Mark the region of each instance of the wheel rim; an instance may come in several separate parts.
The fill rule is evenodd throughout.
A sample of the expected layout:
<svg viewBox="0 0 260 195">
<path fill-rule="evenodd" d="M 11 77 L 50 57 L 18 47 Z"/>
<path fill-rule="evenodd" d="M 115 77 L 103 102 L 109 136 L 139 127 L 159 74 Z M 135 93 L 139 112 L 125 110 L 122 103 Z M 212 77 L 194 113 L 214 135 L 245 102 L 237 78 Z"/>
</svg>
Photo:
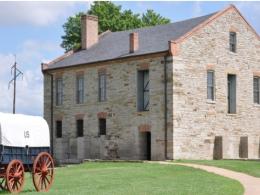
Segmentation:
<svg viewBox="0 0 260 195">
<path fill-rule="evenodd" d="M 24 181 L 24 168 L 22 162 L 18 160 L 13 160 L 8 164 L 6 172 L 6 181 L 7 189 L 11 192 L 17 193 L 21 191 L 23 189 Z"/>
<path fill-rule="evenodd" d="M 54 170 L 54 163 L 52 157 L 46 152 L 41 152 L 36 158 L 33 165 L 33 182 L 35 187 L 37 191 L 48 191 L 50 188 L 53 182 Z"/>
</svg>

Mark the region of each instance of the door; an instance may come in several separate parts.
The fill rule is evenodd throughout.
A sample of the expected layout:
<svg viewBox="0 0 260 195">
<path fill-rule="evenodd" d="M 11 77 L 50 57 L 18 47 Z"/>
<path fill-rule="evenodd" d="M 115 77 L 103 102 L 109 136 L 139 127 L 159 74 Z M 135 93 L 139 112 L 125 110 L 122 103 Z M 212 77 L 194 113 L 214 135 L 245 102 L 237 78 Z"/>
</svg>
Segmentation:
<svg viewBox="0 0 260 195">
<path fill-rule="evenodd" d="M 248 158 L 248 137 L 246 136 L 242 137 L 240 137 L 239 150 L 239 157 L 242 158 Z"/>
<path fill-rule="evenodd" d="M 146 156 L 147 154 L 146 158 L 147 160 L 151 160 L 151 132 L 146 132 Z"/>
<path fill-rule="evenodd" d="M 223 145 L 222 136 L 216 136 L 214 142 L 213 158 L 215 160 L 219 160 L 223 158 Z"/>
</svg>

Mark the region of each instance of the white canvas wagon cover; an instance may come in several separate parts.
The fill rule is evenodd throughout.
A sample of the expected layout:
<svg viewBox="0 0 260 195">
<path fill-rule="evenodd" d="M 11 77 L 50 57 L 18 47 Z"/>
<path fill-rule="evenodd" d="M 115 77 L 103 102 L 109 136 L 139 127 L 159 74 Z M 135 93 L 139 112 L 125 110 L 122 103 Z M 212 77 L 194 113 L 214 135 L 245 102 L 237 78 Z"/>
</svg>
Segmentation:
<svg viewBox="0 0 260 195">
<path fill-rule="evenodd" d="M 31 147 L 49 147 L 50 145 L 50 139 L 49 128 L 47 122 L 41 117 L 37 116 L 33 116 L 18 114 L 13 114 L 1 113 L 0 111 L 0 144 L 5 146 L 22 147 L 28 146 Z"/>
</svg>

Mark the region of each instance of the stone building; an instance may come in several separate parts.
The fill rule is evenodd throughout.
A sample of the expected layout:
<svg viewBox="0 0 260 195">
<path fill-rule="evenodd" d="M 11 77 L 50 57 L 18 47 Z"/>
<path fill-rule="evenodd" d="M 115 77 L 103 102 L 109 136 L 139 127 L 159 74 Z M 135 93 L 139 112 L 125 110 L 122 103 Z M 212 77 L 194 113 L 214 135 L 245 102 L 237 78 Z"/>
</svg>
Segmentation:
<svg viewBox="0 0 260 195">
<path fill-rule="evenodd" d="M 260 40 L 259 36 L 236 8 L 232 5 L 227 8 L 218 12 L 204 16 L 169 24 L 118 32 L 108 32 L 98 35 L 98 18 L 94 16 L 82 16 L 82 50 L 69 52 L 47 64 L 42 64 L 42 69 L 44 76 L 44 116 L 50 125 L 54 155 L 57 160 L 76 159 L 150 159 L 154 160 L 173 159 L 229 159 L 246 158 L 255 159 L 259 158 L 260 138 Z"/>
</svg>

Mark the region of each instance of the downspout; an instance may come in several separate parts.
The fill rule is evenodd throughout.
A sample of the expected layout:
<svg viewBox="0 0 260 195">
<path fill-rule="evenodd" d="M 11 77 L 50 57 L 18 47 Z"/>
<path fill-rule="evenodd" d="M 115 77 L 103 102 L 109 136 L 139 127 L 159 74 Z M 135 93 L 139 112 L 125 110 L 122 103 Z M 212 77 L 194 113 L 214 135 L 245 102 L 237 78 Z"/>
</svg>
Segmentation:
<svg viewBox="0 0 260 195">
<path fill-rule="evenodd" d="M 53 145 L 54 147 L 54 142 L 53 137 L 54 137 L 53 122 L 53 75 L 49 73 L 46 71 L 44 72 L 42 72 L 50 76 L 51 78 L 51 108 L 50 106 L 51 114 L 50 112 L 51 116 L 51 120 L 50 129 L 50 133 L 51 137 L 50 135 L 51 149 L 51 153 L 52 157 L 54 153 Z"/>
<path fill-rule="evenodd" d="M 167 146 L 168 142 L 167 144 L 168 130 L 167 126 L 168 120 L 167 121 L 168 114 L 167 116 L 168 111 L 167 104 L 168 104 L 167 95 L 167 79 L 168 81 L 167 76 L 168 78 L 167 71 L 167 59 L 168 55 L 165 55 L 164 58 L 164 142 L 165 148 L 164 146 L 165 160 L 167 160 L 168 159 L 167 152 L 168 147 Z"/>
<path fill-rule="evenodd" d="M 54 153 L 54 139 L 53 141 L 54 136 L 53 121 L 53 76 L 52 74 L 48 74 L 51 76 L 51 154 L 53 157 Z"/>
</svg>

